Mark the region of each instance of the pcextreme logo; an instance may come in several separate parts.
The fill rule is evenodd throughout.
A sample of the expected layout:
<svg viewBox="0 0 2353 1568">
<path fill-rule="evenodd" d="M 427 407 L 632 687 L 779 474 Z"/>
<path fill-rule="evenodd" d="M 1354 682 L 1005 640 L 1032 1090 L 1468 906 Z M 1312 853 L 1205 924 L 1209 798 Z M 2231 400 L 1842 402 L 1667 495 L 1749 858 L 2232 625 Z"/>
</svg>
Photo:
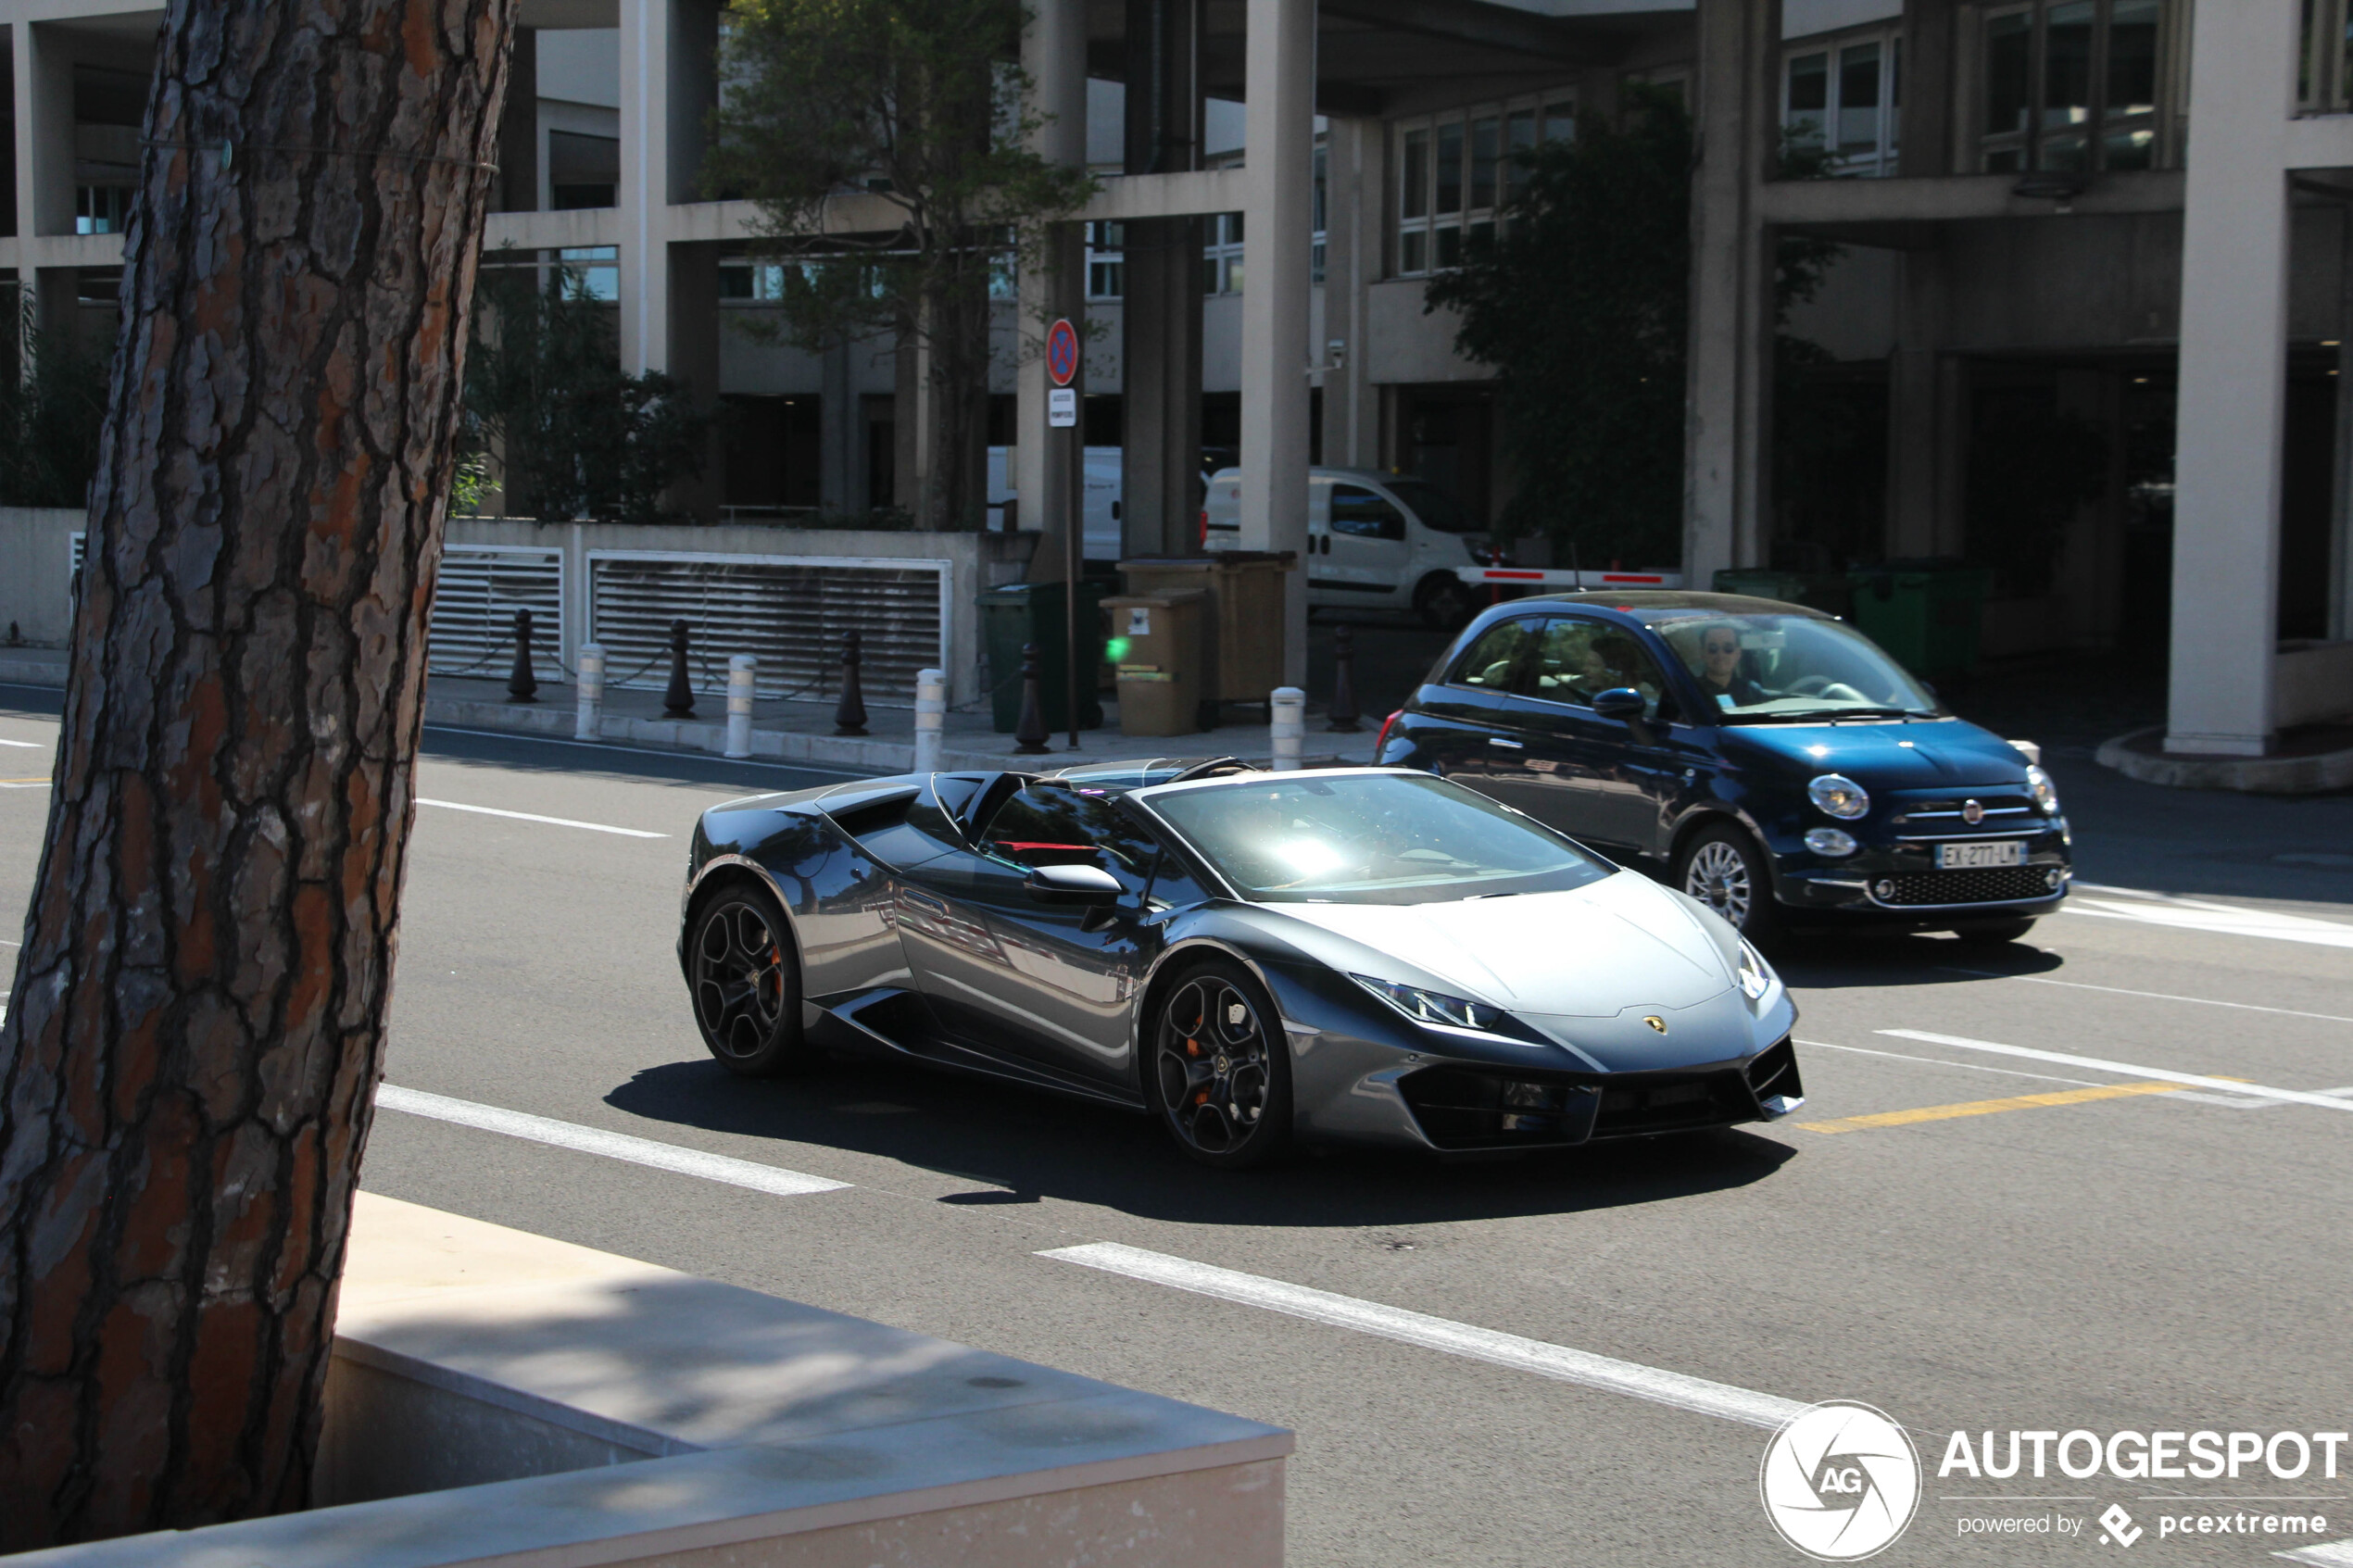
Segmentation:
<svg viewBox="0 0 2353 1568">
<path fill-rule="evenodd" d="M 1907 1434 L 1879 1409 L 1851 1401 L 1830 1401 L 1811 1406 L 1785 1423 L 1769 1441 L 1760 1466 L 1759 1491 L 1768 1519 L 1790 1546 L 1820 1562 L 1845 1562 L 1869 1558 L 1899 1538 L 1912 1521 L 1920 1497 L 1921 1464 Z"/>
</svg>

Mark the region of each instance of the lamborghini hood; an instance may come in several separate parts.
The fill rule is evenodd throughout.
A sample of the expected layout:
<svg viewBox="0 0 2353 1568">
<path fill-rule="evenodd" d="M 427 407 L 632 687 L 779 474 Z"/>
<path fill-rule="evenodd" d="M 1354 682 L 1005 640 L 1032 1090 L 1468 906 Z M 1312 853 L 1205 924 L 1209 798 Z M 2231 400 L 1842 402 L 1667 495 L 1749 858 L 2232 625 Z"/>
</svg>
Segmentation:
<svg viewBox="0 0 2353 1568">
<path fill-rule="evenodd" d="M 1629 871 L 1585 886 L 1564 891 L 1414 905 L 1280 904 L 1281 913 L 1405 961 L 1449 991 L 1527 1016 L 1605 1018 L 1638 1005 L 1677 1010 L 1698 1006 L 1732 987 L 1736 980 L 1720 946 L 1693 912 L 1665 889 Z"/>
</svg>

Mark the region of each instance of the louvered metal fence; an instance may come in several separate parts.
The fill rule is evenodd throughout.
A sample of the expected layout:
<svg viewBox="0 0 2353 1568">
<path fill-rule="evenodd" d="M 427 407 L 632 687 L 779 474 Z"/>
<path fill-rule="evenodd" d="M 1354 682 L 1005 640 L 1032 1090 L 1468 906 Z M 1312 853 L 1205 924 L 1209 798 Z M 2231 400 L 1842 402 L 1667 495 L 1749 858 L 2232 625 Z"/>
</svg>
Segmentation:
<svg viewBox="0 0 2353 1568">
<path fill-rule="evenodd" d="M 907 706 L 920 669 L 947 666 L 951 563 L 940 560 L 594 552 L 588 555 L 590 636 L 605 649 L 609 684 L 659 688 L 667 683 L 670 624 L 683 619 L 691 627 L 690 681 L 698 691 L 724 692 L 730 655 L 751 654 L 759 659 L 757 695 L 765 697 L 836 696 L 842 646 L 852 627 L 862 633 L 862 686 L 870 706 Z"/>
<path fill-rule="evenodd" d="M 431 673 L 501 679 L 510 666 L 515 612 L 528 608 L 534 618 L 534 661 L 543 677 L 561 659 L 562 554 L 558 548 L 450 545 L 445 547 L 432 612 L 428 669 Z"/>
</svg>

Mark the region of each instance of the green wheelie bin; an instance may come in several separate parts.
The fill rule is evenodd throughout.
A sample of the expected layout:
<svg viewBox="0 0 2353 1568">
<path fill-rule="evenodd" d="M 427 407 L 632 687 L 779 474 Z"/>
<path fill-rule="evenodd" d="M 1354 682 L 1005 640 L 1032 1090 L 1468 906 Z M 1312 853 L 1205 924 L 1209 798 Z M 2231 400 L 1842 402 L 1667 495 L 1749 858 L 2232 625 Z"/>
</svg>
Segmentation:
<svg viewBox="0 0 2353 1568">
<path fill-rule="evenodd" d="M 1064 648 L 1064 583 L 1055 583 L 1009 584 L 984 592 L 977 600 L 990 689 L 993 729 L 1007 734 L 1018 729 L 1023 697 L 1022 661 L 1024 645 L 1035 642 L 1039 647 L 1039 706 L 1049 732 L 1068 731 Z M 1098 686 L 1101 645 L 1100 603 L 1108 591 L 1102 582 L 1082 581 L 1077 586 L 1078 729 L 1097 729 L 1104 723 Z"/>
</svg>

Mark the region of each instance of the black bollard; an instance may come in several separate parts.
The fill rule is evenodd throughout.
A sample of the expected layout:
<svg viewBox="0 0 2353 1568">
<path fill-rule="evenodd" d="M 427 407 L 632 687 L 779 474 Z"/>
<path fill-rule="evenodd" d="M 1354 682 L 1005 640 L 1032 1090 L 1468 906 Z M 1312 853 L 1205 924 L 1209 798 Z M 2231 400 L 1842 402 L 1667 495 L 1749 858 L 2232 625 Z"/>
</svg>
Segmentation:
<svg viewBox="0 0 2353 1568">
<path fill-rule="evenodd" d="M 672 668 L 664 700 L 663 715 L 672 718 L 692 718 L 695 712 L 694 699 L 687 673 L 687 659 L 689 645 L 689 624 L 682 619 L 672 622 L 670 640 Z"/>
<path fill-rule="evenodd" d="M 1040 646 L 1034 642 L 1024 645 L 1022 659 L 1022 703 L 1015 735 L 1017 755 L 1042 755 L 1050 752 L 1049 733 L 1042 716 L 1039 687 Z"/>
<path fill-rule="evenodd" d="M 515 653 L 508 686 L 510 700 L 519 703 L 536 702 L 537 684 L 532 664 L 531 646 L 533 616 L 530 610 L 525 608 L 516 611 L 514 629 Z"/>
<path fill-rule="evenodd" d="M 1360 712 L 1353 686 L 1353 632 L 1345 623 L 1336 626 L 1334 633 L 1335 686 L 1328 710 L 1327 733 L 1353 734 L 1361 732 Z"/>
<path fill-rule="evenodd" d="M 842 690 L 837 706 L 835 734 L 842 736 L 866 736 L 866 710 L 863 703 L 860 670 L 862 656 L 862 634 L 853 628 L 847 633 L 842 659 Z"/>
</svg>

